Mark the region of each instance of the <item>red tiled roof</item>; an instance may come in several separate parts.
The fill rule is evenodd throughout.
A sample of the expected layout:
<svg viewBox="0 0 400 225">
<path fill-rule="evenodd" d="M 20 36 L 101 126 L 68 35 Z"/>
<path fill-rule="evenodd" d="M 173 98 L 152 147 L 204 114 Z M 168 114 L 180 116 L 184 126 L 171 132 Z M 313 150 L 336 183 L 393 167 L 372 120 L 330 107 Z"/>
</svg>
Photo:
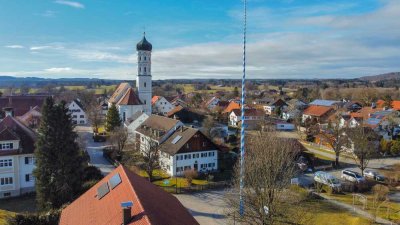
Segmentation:
<svg viewBox="0 0 400 225">
<path fill-rule="evenodd" d="M 118 103 L 118 105 L 140 105 L 142 104 L 140 100 L 133 89 L 134 88 L 129 88 L 127 91 Z"/>
<path fill-rule="evenodd" d="M 133 205 L 131 212 L 132 217 L 130 225 L 197 225 L 198 223 L 182 204 L 172 195 L 164 191 L 151 183 L 147 180 L 137 175 L 121 165 L 109 174 L 85 193 L 64 209 L 62 211 L 59 225 L 122 225 L 122 209 L 120 205 L 123 202 L 132 201 Z M 109 179 L 116 174 L 120 174 L 121 183 L 113 189 L 100 200 L 96 197 L 98 188 L 110 180 Z"/>
<path fill-rule="evenodd" d="M 393 100 L 391 104 L 391 108 L 395 110 L 400 110 L 400 100 Z M 376 104 L 377 106 L 377 108 L 382 108 L 384 107 L 385 101 L 383 100 L 378 100 Z"/>
<path fill-rule="evenodd" d="M 222 112 L 224 113 L 228 113 L 232 112 L 232 110 L 236 109 L 240 109 L 241 105 L 240 107 L 240 104 L 236 103 L 235 101 L 231 101 L 224 111 Z"/>
<path fill-rule="evenodd" d="M 151 102 L 152 105 L 156 103 L 161 97 L 162 96 L 153 96 Z"/>
<path fill-rule="evenodd" d="M 13 132 L 13 131 L 6 127 L 2 130 L 0 130 L 0 141 L 6 141 L 15 140 L 19 140 L 19 139 L 18 135 Z"/>
<path fill-rule="evenodd" d="M 10 107 L 13 108 L 14 116 L 21 116 L 23 115 L 36 106 L 40 107 L 41 108 L 45 100 L 45 99 L 50 96 L 44 95 L 28 95 L 24 96 L 12 96 L 0 97 L 0 110 L 1 110 L 6 107 Z"/>
<path fill-rule="evenodd" d="M 119 99 L 121 95 L 122 92 L 128 88 L 130 88 L 130 87 L 129 83 L 123 83 L 119 84 L 111 97 L 110 96 L 109 102 L 112 103 L 117 103 L 115 102 L 119 101 Z"/>
<path fill-rule="evenodd" d="M 333 110 L 333 108 L 325 106 L 311 105 L 304 110 L 303 114 L 307 115 L 320 117 L 323 116 L 332 110 Z"/>
<path fill-rule="evenodd" d="M 167 117 L 171 117 L 176 113 L 182 110 L 183 109 L 185 108 L 179 105 L 177 106 L 173 109 L 167 113 Z"/>
<path fill-rule="evenodd" d="M 363 108 L 358 111 L 358 112 L 353 113 L 349 114 L 354 118 L 362 118 L 363 120 L 367 120 L 370 116 L 372 114 L 376 112 L 381 111 L 384 109 L 382 108 L 363 107 Z"/>
</svg>

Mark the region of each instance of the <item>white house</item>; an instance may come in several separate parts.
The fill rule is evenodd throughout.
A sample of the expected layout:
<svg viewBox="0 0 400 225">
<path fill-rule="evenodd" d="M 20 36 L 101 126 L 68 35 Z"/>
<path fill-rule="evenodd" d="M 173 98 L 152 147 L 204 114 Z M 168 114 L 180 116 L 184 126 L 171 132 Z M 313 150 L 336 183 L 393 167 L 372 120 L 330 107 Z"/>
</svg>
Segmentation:
<svg viewBox="0 0 400 225">
<path fill-rule="evenodd" d="M 136 135 L 137 147 L 141 149 L 144 152 L 150 147 L 150 142 L 159 145 L 161 151 L 160 156 L 160 167 L 164 170 L 171 176 L 182 175 L 184 170 L 195 169 L 200 172 L 213 171 L 218 170 L 218 156 L 217 147 L 197 129 L 185 127 L 181 121 L 157 115 L 152 115 L 142 123 L 136 130 Z"/>
<path fill-rule="evenodd" d="M 127 121 L 137 112 L 143 112 L 149 115 L 152 113 L 152 107 L 151 103 L 152 95 L 152 85 L 151 64 L 151 60 L 152 44 L 148 42 L 144 36 L 140 42 L 136 44 L 137 56 L 138 74 L 136 78 L 136 91 L 127 83 L 121 83 L 108 101 L 109 107 L 113 104 L 115 104 L 119 111 L 120 117 L 123 122 Z"/>
<path fill-rule="evenodd" d="M 137 112 L 131 117 L 129 122 L 125 123 L 126 128 L 127 126 L 128 134 L 128 140 L 132 142 L 132 143 L 135 142 L 135 133 L 136 129 L 140 127 L 140 125 L 150 116 L 145 113 L 141 112 Z"/>
<path fill-rule="evenodd" d="M 263 122 L 265 114 L 260 110 L 254 109 L 245 109 L 245 116 L 244 114 L 245 123 L 249 128 L 253 128 L 255 127 L 262 122 Z M 241 118 L 241 110 L 239 109 L 234 109 L 229 115 L 229 125 L 234 127 L 238 127 L 240 126 Z"/>
<path fill-rule="evenodd" d="M 72 101 L 68 106 L 69 113 L 70 113 L 72 118 L 72 122 L 75 124 L 86 124 L 87 122 L 87 117 L 82 105 L 79 99 L 76 99 Z"/>
<path fill-rule="evenodd" d="M 198 129 L 182 126 L 173 133 L 166 141 L 161 144 L 161 149 L 160 166 L 172 176 L 183 175 L 183 171 L 193 169 L 202 172 L 218 171 L 218 150 L 216 145 L 202 133 Z"/>
<path fill-rule="evenodd" d="M 169 101 L 162 96 L 153 96 L 152 100 L 152 109 L 153 113 L 158 114 L 165 115 L 173 109 L 175 108 Z"/>
<path fill-rule="evenodd" d="M 8 115 L 5 119 L 0 122 L 0 198 L 4 198 L 16 196 L 35 191 L 35 180 L 32 174 L 34 167 L 34 146 L 36 138 L 36 134 L 29 128 L 15 118 Z"/>
</svg>

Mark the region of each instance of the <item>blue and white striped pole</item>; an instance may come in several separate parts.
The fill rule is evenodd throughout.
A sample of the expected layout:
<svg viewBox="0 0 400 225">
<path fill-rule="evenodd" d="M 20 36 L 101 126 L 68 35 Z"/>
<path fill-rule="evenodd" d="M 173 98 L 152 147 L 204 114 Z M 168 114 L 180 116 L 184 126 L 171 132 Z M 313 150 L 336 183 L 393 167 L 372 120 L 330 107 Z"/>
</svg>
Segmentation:
<svg viewBox="0 0 400 225">
<path fill-rule="evenodd" d="M 245 106 L 244 108 L 245 102 L 245 92 L 246 70 L 246 37 L 247 15 L 247 0 L 244 0 L 244 16 L 243 37 L 243 71 L 242 84 L 241 105 L 241 132 L 240 165 L 240 189 L 239 193 L 240 199 L 240 207 L 239 212 L 241 217 L 242 216 L 244 215 L 244 201 L 242 192 L 244 187 L 244 170 L 245 148 Z"/>
</svg>

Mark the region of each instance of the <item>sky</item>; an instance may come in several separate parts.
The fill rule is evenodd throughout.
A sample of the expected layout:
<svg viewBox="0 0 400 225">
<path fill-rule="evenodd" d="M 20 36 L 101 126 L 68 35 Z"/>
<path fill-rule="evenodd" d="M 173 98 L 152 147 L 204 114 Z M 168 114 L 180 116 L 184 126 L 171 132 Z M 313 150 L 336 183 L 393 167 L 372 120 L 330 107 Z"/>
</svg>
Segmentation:
<svg viewBox="0 0 400 225">
<path fill-rule="evenodd" d="M 153 79 L 192 79 L 197 78 L 240 79 L 242 72 L 242 56 L 243 4 L 242 0 L 62 0 L 0 0 L 0 75 L 6 75 L 22 77 L 67 78 L 79 77 L 134 80 L 137 73 L 136 64 L 136 43 L 141 40 L 144 30 L 148 40 L 153 44 L 152 71 Z M 400 71 L 400 0 L 248 0 L 247 77 L 251 79 L 283 79 L 348 78 Z"/>
</svg>

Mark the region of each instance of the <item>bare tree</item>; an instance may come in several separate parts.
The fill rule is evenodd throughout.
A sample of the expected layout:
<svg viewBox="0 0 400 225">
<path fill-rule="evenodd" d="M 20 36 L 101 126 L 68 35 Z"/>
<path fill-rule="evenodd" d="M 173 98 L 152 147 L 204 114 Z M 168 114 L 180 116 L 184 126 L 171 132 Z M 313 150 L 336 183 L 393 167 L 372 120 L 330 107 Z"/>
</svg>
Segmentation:
<svg viewBox="0 0 400 225">
<path fill-rule="evenodd" d="M 350 142 L 348 137 L 345 132 L 345 129 L 340 126 L 340 119 L 339 115 L 336 115 L 335 119 L 331 125 L 331 126 L 327 128 L 326 132 L 321 132 L 322 137 L 332 146 L 333 150 L 335 153 L 335 166 L 338 167 L 339 165 L 339 158 L 341 153 L 345 151 L 344 147 L 348 147 Z"/>
<path fill-rule="evenodd" d="M 377 153 L 374 142 L 376 137 L 375 137 L 374 133 L 371 129 L 364 127 L 360 125 L 354 128 L 348 129 L 347 133 L 352 144 L 353 150 L 352 157 L 355 162 L 361 171 L 363 176 L 364 171 L 367 167 L 369 162 Z"/>
<path fill-rule="evenodd" d="M 262 133 L 252 136 L 246 149 L 246 155 L 244 163 L 244 182 L 245 186 L 242 193 L 245 210 L 243 216 L 238 216 L 239 202 L 238 194 L 240 185 L 239 167 L 235 167 L 235 172 L 233 188 L 228 193 L 225 199 L 228 206 L 227 216 L 231 218 L 235 216 L 237 221 L 243 224 L 269 224 L 286 223 L 293 220 L 293 215 L 289 215 L 288 209 L 298 203 L 299 199 L 296 193 L 289 190 L 290 182 L 296 173 L 295 159 L 300 150 L 300 146 L 293 141 L 278 138 L 272 133 Z"/>
<path fill-rule="evenodd" d="M 125 128 L 121 127 L 117 127 L 112 131 L 110 135 L 110 139 L 109 139 L 111 143 L 115 149 L 117 155 L 121 155 L 127 143 L 128 137 L 128 130 Z"/>
<path fill-rule="evenodd" d="M 96 102 L 92 102 L 91 104 L 86 107 L 87 115 L 88 115 L 88 119 L 94 129 L 95 133 L 99 132 L 98 131 L 99 126 L 101 125 L 104 119 L 102 113 L 102 109 L 100 105 Z"/>
</svg>

